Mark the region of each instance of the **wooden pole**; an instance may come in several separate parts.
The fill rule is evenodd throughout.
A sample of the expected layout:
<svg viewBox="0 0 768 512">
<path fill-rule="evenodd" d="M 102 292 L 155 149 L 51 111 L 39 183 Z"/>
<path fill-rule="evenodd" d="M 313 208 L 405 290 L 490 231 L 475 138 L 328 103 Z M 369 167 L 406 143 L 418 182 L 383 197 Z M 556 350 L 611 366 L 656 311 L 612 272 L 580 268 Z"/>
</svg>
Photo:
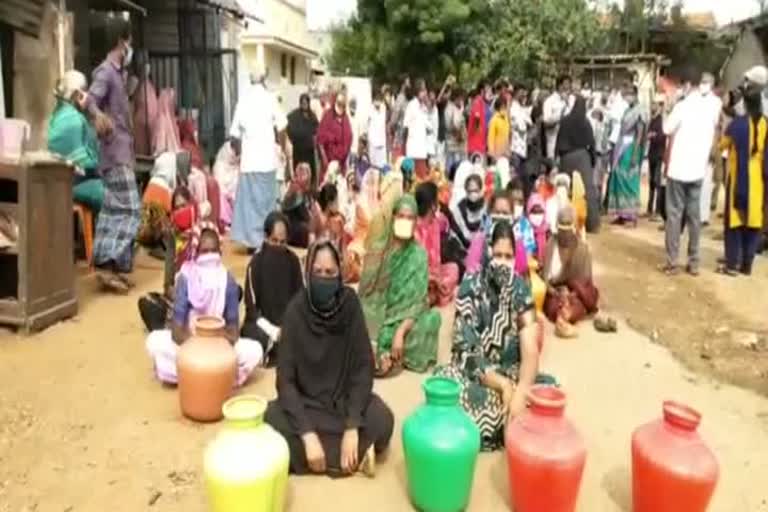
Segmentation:
<svg viewBox="0 0 768 512">
<path fill-rule="evenodd" d="M 58 17 L 58 46 L 59 68 L 59 74 L 62 78 L 66 70 L 65 61 L 66 54 L 65 43 L 66 12 L 66 0 L 59 0 Z"/>
</svg>

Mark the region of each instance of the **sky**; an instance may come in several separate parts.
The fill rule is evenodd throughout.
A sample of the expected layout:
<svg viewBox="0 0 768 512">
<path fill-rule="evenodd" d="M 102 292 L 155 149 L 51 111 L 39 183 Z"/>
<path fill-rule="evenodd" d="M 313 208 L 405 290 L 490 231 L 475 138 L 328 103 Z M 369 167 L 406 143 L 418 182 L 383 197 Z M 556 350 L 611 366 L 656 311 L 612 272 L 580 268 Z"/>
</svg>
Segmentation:
<svg viewBox="0 0 768 512">
<path fill-rule="evenodd" d="M 724 24 L 754 15 L 757 11 L 757 0 L 683 0 L 684 9 L 690 12 L 713 11 L 719 23 Z M 357 0 L 307 0 L 308 22 L 310 29 L 324 28 L 335 21 L 346 19 L 350 14 L 354 12 Z"/>
</svg>

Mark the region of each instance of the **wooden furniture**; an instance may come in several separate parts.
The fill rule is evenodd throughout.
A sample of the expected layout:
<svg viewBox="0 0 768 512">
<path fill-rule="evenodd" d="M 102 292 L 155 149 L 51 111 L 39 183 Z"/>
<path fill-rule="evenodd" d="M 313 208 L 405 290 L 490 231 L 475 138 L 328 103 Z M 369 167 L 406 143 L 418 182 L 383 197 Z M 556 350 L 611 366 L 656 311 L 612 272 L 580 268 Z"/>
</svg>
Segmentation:
<svg viewBox="0 0 768 512">
<path fill-rule="evenodd" d="M 25 334 L 42 329 L 56 322 L 76 315 L 78 307 L 75 286 L 76 275 L 73 260 L 73 203 L 72 199 L 73 167 L 45 153 L 28 153 L 20 163 L 0 163 L 0 209 L 12 214 L 19 226 L 19 239 L 16 248 L 0 252 L 0 324 L 19 326 Z"/>
</svg>

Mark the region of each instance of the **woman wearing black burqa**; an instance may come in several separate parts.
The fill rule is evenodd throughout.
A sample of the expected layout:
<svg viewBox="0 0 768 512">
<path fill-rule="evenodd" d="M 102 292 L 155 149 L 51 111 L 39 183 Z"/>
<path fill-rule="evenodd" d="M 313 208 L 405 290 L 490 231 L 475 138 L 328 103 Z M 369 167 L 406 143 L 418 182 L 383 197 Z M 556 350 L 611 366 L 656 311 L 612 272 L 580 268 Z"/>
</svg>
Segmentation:
<svg viewBox="0 0 768 512">
<path fill-rule="evenodd" d="M 376 456 L 387 448 L 393 431 L 394 421 L 392 412 L 378 396 L 373 393 L 374 359 L 361 305 L 356 293 L 343 285 L 340 268 L 341 258 L 332 243 L 323 240 L 308 251 L 306 270 L 307 291 L 296 295 L 289 305 L 284 317 L 277 367 L 277 399 L 269 404 L 264 420 L 281 433 L 288 443 L 290 451 L 290 471 L 296 474 L 316 473 L 337 476 L 350 475 L 359 470 L 373 477 Z"/>
<path fill-rule="evenodd" d="M 303 287 L 301 265 L 297 256 L 287 246 L 289 222 L 284 213 L 272 212 L 266 218 L 264 227 L 265 239 L 260 250 L 253 255 L 247 268 L 244 286 L 245 304 L 245 318 L 241 333 L 242 337 L 258 341 L 262 346 L 267 366 L 272 366 L 276 361 L 276 350 L 283 322 L 283 316 L 290 301 Z"/>
<path fill-rule="evenodd" d="M 556 145 L 556 153 L 560 160 L 560 171 L 570 175 L 575 171 L 580 172 L 586 191 L 587 211 L 586 230 L 590 233 L 598 232 L 600 225 L 600 186 L 594 175 L 595 149 L 595 141 L 592 126 L 587 117 L 586 106 L 586 100 L 581 96 L 577 96 L 572 109 L 569 114 L 565 116 L 561 122 Z"/>
<path fill-rule="evenodd" d="M 310 96 L 305 93 L 300 95 L 300 103 L 298 108 L 291 112 L 288 116 L 287 134 L 293 147 L 292 157 L 293 161 L 292 169 L 301 163 L 308 163 L 311 169 L 312 183 L 313 189 L 317 184 L 317 164 L 315 154 L 315 141 L 317 130 L 319 125 L 319 121 L 310 107 Z"/>
</svg>

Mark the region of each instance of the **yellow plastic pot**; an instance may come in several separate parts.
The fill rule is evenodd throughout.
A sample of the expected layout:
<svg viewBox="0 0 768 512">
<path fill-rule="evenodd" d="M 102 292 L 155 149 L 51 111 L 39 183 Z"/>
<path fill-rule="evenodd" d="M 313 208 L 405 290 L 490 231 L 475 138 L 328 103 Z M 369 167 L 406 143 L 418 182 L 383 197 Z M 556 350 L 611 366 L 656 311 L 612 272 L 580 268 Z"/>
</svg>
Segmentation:
<svg viewBox="0 0 768 512">
<path fill-rule="evenodd" d="M 265 400 L 257 396 L 245 395 L 228 400 L 223 407 L 225 422 L 224 427 L 207 447 L 204 457 L 204 473 L 211 512 L 280 512 L 284 509 L 289 467 L 289 448 L 283 437 L 270 426 L 263 422 L 263 416 L 267 405 Z"/>
</svg>

